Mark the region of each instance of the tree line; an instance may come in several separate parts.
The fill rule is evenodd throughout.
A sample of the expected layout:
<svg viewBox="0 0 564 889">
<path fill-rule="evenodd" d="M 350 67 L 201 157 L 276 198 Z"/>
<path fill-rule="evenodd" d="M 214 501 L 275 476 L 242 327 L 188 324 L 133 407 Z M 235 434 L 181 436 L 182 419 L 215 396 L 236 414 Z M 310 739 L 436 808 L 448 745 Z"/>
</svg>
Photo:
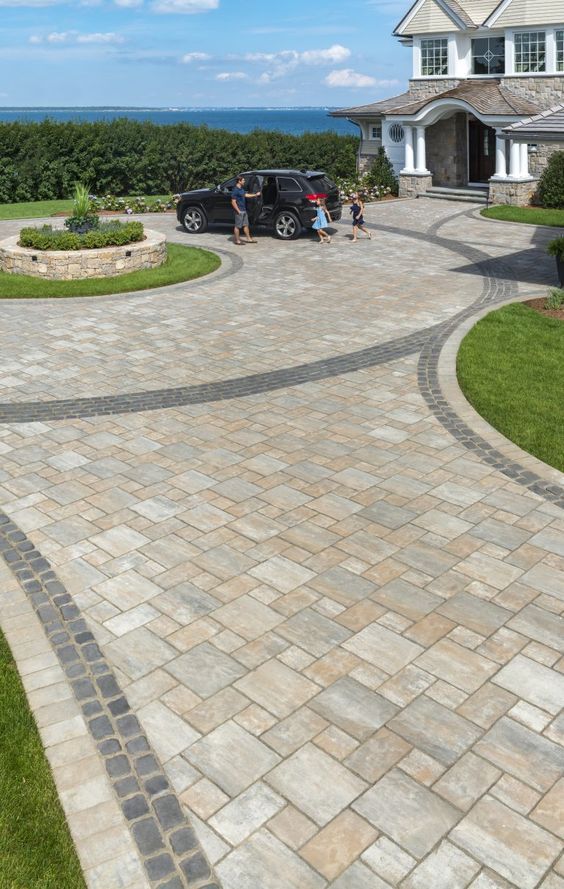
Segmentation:
<svg viewBox="0 0 564 889">
<path fill-rule="evenodd" d="M 325 170 L 333 177 L 347 177 L 355 174 L 358 137 L 325 132 L 294 135 L 258 130 L 246 135 L 184 123 L 163 125 L 123 118 L 101 122 L 58 122 L 48 119 L 38 123 L 0 123 L 0 203 L 68 198 L 76 182 L 84 182 L 95 195 L 172 194 L 198 187 L 216 184 L 241 170 L 267 168 L 309 168 Z"/>
</svg>

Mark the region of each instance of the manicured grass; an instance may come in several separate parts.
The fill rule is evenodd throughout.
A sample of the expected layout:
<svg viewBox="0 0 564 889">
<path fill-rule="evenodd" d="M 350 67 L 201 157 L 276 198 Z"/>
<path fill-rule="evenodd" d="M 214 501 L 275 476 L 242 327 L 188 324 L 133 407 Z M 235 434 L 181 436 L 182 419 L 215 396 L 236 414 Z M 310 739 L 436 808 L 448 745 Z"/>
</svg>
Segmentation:
<svg viewBox="0 0 564 889">
<path fill-rule="evenodd" d="M 0 271 L 0 299 L 41 298 L 51 297 L 58 298 L 112 294 L 161 287 L 197 278 L 214 271 L 220 266 L 221 262 L 217 255 L 205 250 L 168 243 L 168 257 L 165 263 L 157 268 L 137 271 L 111 278 L 99 278 L 80 281 L 56 281 L 27 276 L 10 274 Z"/>
<path fill-rule="evenodd" d="M 462 342 L 457 361 L 457 369 L 460 386 L 473 407 L 494 427 L 522 448 L 560 471 L 564 471 L 564 400 L 562 396 L 564 389 L 564 321 L 544 316 L 522 304 L 512 304 L 489 314 L 472 329 Z"/>
<path fill-rule="evenodd" d="M 484 217 L 506 221 L 558 227 L 564 227 L 564 209 L 547 209 L 536 207 L 518 207 L 502 205 L 482 209 L 481 213 Z"/>
<path fill-rule="evenodd" d="M 70 212 L 73 204 L 72 198 L 67 200 L 54 200 L 31 202 L 0 204 L 0 220 L 5 219 L 12 219 L 37 218 L 50 216 L 60 212 Z M 171 195 L 158 195 L 156 196 L 145 196 L 147 200 L 168 200 Z"/>
<path fill-rule="evenodd" d="M 84 889 L 85 884 L 76 854 L 56 792 L 50 768 L 45 757 L 38 732 L 29 708 L 17 670 L 4 636 L 0 632 L 0 888 L 5 889 Z"/>
</svg>

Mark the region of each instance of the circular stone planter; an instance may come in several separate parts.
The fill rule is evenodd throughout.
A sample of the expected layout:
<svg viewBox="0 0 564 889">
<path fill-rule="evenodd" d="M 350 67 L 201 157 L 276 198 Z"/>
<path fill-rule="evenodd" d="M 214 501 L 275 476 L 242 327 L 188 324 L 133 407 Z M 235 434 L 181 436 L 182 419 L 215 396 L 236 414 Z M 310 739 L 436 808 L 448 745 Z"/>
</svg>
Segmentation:
<svg viewBox="0 0 564 889">
<path fill-rule="evenodd" d="M 18 246 L 19 235 L 0 241 L 0 270 L 13 274 L 18 274 L 57 280 L 77 280 L 91 278 L 113 277 L 142 269 L 148 269 L 160 266 L 167 259 L 166 237 L 162 233 L 145 229 L 145 240 L 122 246 L 113 246 L 102 248 L 67 251 L 44 251 Z"/>
</svg>

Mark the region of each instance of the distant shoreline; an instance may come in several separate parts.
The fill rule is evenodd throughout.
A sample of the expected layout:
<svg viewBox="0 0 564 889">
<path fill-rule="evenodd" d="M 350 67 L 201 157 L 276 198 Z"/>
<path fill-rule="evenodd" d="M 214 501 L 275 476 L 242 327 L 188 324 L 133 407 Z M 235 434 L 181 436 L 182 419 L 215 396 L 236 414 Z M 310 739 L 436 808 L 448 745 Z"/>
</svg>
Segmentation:
<svg viewBox="0 0 564 889">
<path fill-rule="evenodd" d="M 29 123 L 40 123 L 47 119 L 60 123 L 69 122 L 93 123 L 114 120 L 121 117 L 143 122 L 147 121 L 162 126 L 184 123 L 243 134 L 257 130 L 279 132 L 291 135 L 301 135 L 307 132 L 317 133 L 330 131 L 342 135 L 358 135 L 358 128 L 345 119 L 329 117 L 333 107 L 319 106 L 274 107 L 270 106 L 207 107 L 169 106 L 158 107 L 108 106 L 0 106 L 0 124 Z"/>
</svg>

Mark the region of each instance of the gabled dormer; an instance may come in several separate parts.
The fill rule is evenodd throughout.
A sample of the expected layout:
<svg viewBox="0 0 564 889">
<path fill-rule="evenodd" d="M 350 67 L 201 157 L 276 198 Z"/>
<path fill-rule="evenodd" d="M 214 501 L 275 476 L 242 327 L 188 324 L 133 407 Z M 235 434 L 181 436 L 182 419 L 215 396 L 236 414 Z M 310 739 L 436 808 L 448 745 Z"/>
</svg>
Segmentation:
<svg viewBox="0 0 564 889">
<path fill-rule="evenodd" d="M 564 0 L 416 0 L 393 32 L 403 43 L 413 48 L 413 79 L 544 76 L 564 73 Z"/>
</svg>

